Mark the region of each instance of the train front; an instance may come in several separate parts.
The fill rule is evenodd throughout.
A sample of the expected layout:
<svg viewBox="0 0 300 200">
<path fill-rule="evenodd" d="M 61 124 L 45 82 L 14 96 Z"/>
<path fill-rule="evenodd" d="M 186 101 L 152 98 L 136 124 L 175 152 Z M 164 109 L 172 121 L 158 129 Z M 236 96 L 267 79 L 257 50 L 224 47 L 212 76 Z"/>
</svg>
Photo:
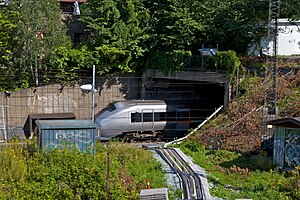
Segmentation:
<svg viewBox="0 0 300 200">
<path fill-rule="evenodd" d="M 120 115 L 117 103 L 119 102 L 113 102 L 109 104 L 95 115 L 95 122 L 100 128 L 100 139 L 103 140 L 108 140 L 112 138 L 121 134 L 122 134 L 122 128 L 118 126 L 121 124 L 120 121 L 121 119 L 122 121 L 122 116 Z"/>
</svg>

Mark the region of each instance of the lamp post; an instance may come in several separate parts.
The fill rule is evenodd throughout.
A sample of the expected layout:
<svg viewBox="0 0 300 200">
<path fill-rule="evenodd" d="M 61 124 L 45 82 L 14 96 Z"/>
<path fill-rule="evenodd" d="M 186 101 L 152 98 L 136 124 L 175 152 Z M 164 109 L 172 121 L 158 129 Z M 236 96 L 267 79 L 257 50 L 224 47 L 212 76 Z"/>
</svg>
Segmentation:
<svg viewBox="0 0 300 200">
<path fill-rule="evenodd" d="M 92 86 L 91 84 L 81 85 L 80 88 L 83 92 L 86 91 L 91 91 L 92 93 L 92 114 L 91 118 L 93 124 L 94 123 L 95 107 L 94 103 L 95 101 L 94 102 L 95 86 L 95 65 L 93 65 L 93 75 Z"/>
<path fill-rule="evenodd" d="M 95 65 L 93 65 L 93 74 L 92 89 L 92 122 L 94 123 L 95 108 L 94 100 L 95 88 Z"/>
</svg>

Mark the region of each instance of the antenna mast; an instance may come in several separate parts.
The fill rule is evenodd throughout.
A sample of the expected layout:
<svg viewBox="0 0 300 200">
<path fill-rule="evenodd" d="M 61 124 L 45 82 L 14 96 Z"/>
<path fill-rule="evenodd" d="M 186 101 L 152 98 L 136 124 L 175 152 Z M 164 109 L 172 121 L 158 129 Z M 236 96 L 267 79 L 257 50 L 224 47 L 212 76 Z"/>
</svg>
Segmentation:
<svg viewBox="0 0 300 200">
<path fill-rule="evenodd" d="M 268 39 L 267 43 L 268 45 L 267 49 L 266 62 L 265 76 L 264 85 L 265 89 L 264 94 L 263 119 L 262 130 L 262 148 L 266 150 L 272 150 L 273 146 L 272 142 L 269 142 L 272 137 L 274 132 L 273 128 L 268 127 L 266 123 L 270 120 L 276 119 L 278 114 L 276 105 L 277 91 L 277 67 L 278 59 L 277 55 L 278 49 L 278 21 L 280 10 L 280 0 L 269 0 L 269 6 L 268 29 Z"/>
</svg>

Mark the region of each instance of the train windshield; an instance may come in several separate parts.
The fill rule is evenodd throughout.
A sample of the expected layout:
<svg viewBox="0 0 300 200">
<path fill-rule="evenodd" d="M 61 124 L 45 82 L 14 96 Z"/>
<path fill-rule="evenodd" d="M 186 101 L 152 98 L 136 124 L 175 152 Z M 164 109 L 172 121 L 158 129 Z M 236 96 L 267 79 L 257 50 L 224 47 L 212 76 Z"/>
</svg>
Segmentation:
<svg viewBox="0 0 300 200">
<path fill-rule="evenodd" d="M 115 103 L 111 103 L 109 104 L 95 115 L 96 118 L 106 111 L 112 112 L 112 111 L 116 109 L 115 105 L 113 104 Z"/>
</svg>

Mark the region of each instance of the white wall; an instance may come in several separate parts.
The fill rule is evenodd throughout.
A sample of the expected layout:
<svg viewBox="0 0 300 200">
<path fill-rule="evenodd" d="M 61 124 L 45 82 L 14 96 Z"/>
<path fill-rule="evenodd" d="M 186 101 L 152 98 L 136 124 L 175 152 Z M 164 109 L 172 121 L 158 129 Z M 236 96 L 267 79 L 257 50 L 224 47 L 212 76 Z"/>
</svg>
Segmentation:
<svg viewBox="0 0 300 200">
<path fill-rule="evenodd" d="M 289 56 L 294 55 L 300 55 L 300 26 L 300 22 L 295 22 L 296 24 L 292 24 L 288 22 L 288 21 L 284 19 L 280 19 L 278 23 L 278 55 L 285 55 Z M 296 23 L 297 25 L 298 23 L 299 27 L 297 27 Z"/>
<path fill-rule="evenodd" d="M 290 22 L 286 19 L 279 19 L 278 22 L 278 36 L 277 40 L 278 44 L 277 55 L 291 56 L 296 55 L 300 55 L 300 21 L 296 21 L 292 23 Z M 269 43 L 265 37 L 261 42 L 260 46 L 262 49 L 263 54 L 269 54 L 269 55 L 273 54 L 273 43 L 271 40 Z M 258 48 L 253 45 L 249 47 L 249 54 L 259 55 L 259 51 Z"/>
</svg>

